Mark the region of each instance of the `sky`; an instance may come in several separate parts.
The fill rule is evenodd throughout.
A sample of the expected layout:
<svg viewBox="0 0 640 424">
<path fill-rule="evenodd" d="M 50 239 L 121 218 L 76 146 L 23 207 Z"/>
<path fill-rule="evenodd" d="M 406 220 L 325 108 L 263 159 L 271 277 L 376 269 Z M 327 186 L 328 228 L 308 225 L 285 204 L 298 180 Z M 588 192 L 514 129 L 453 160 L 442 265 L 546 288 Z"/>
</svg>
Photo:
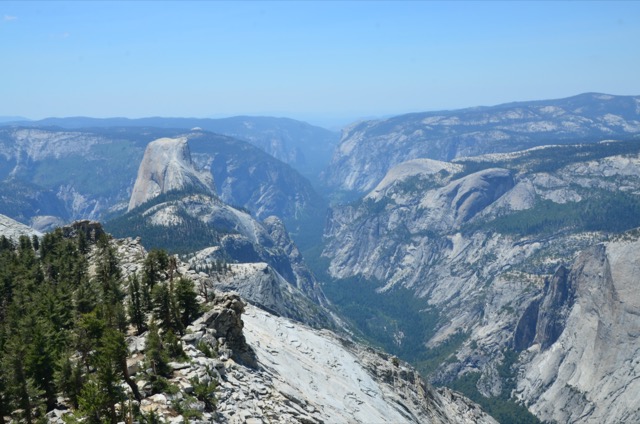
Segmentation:
<svg viewBox="0 0 640 424">
<path fill-rule="evenodd" d="M 640 95 L 640 1 L 437 2 L 433 1 L 328 1 L 250 2 L 196 1 L 192 2 L 2 1 L 0 7 L 0 116 L 22 116 L 33 119 L 55 116 L 128 117 L 216 117 L 240 115 L 285 116 L 327 126 L 364 118 L 523 101 L 566 97 L 586 92 L 631 95 Z"/>
</svg>

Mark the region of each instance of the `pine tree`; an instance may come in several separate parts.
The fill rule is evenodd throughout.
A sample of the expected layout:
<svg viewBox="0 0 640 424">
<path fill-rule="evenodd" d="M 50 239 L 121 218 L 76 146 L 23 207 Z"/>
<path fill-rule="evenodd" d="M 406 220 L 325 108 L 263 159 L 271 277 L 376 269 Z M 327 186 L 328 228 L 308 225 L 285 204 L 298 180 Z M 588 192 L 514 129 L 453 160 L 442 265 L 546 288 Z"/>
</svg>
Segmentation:
<svg viewBox="0 0 640 424">
<path fill-rule="evenodd" d="M 200 306 L 197 300 L 197 294 L 195 290 L 193 282 L 185 277 L 180 277 L 175 284 L 174 294 L 180 314 L 181 326 L 186 327 L 200 315 Z"/>
<path fill-rule="evenodd" d="M 39 240 L 38 236 L 34 234 L 32 237 L 32 245 L 34 250 L 37 251 L 39 250 Z"/>
<path fill-rule="evenodd" d="M 29 342 L 26 346 L 24 365 L 25 369 L 32 378 L 39 390 L 42 390 L 45 396 L 47 408 L 49 410 L 54 408 L 56 401 L 56 389 L 54 381 L 54 377 L 56 358 L 55 353 L 53 350 L 55 346 L 51 337 L 55 335 L 52 326 L 42 318 L 36 320 L 30 332 Z"/>
<path fill-rule="evenodd" d="M 96 288 L 92 281 L 87 278 L 80 279 L 80 281 L 74 296 L 75 309 L 77 314 L 86 314 L 92 312 L 97 307 L 98 301 L 98 296 Z"/>
<path fill-rule="evenodd" d="M 74 346 L 81 356 L 81 362 L 85 367 L 86 371 L 89 372 L 91 364 L 90 363 L 90 355 L 98 346 L 101 338 L 105 330 L 106 326 L 105 322 L 96 315 L 95 311 L 93 311 L 79 316 L 76 325 L 74 335 Z"/>
<path fill-rule="evenodd" d="M 155 392 L 161 392 L 166 386 L 166 381 L 165 377 L 168 377 L 170 373 L 170 368 L 168 364 L 169 359 L 166 353 L 155 321 L 152 320 L 149 326 L 145 346 L 145 365 L 151 370 L 150 379 L 152 386 L 152 390 Z"/>
<path fill-rule="evenodd" d="M 148 254 L 143 265 L 143 276 L 142 281 L 144 285 L 148 286 L 151 291 L 154 287 L 158 282 L 162 281 L 163 272 L 169 267 L 169 258 L 165 250 L 152 249 Z"/>
<path fill-rule="evenodd" d="M 129 320 L 132 325 L 135 326 L 138 335 L 145 331 L 146 327 L 145 322 L 145 314 L 143 308 L 143 299 L 139 280 L 135 272 L 129 279 L 129 289 L 128 308 Z"/>
<path fill-rule="evenodd" d="M 121 274 L 117 257 L 114 248 L 110 246 L 107 236 L 101 236 L 97 246 L 99 250 L 96 271 L 96 279 L 101 292 L 101 299 L 99 311 L 101 317 L 106 321 L 107 325 L 113 328 L 120 328 L 126 320 L 122 304 L 125 296 L 121 288 Z"/>
<path fill-rule="evenodd" d="M 26 347 L 22 340 L 16 335 L 9 339 L 5 346 L 2 367 L 6 374 L 6 392 L 8 396 L 11 410 L 20 410 L 20 420 L 29 424 L 33 424 L 35 416 L 42 412 L 42 406 L 40 400 L 42 393 L 36 386 L 33 380 L 28 375 L 25 363 Z"/>
<path fill-rule="evenodd" d="M 106 422 L 111 422 L 110 417 L 109 401 L 108 396 L 102 389 L 98 380 L 97 376 L 90 376 L 84 385 L 78 399 L 79 407 L 75 414 L 77 416 L 83 418 L 82 422 L 90 424 L 103 424 Z"/>
<path fill-rule="evenodd" d="M 143 264 L 142 275 L 142 284 L 143 304 L 145 311 L 150 312 L 153 308 L 153 291 L 155 287 L 163 278 L 163 272 L 168 266 L 169 262 L 167 253 L 164 250 L 152 249 L 148 254 Z"/>
<path fill-rule="evenodd" d="M 82 390 L 83 384 L 82 371 L 80 365 L 71 361 L 70 357 L 71 353 L 69 352 L 61 358 L 56 375 L 56 385 L 59 391 L 63 393 L 70 401 L 73 407 L 77 409 L 79 406 L 79 396 Z"/>
<path fill-rule="evenodd" d="M 0 238 L 0 251 L 13 251 L 13 244 L 10 239 L 9 239 L 3 235 L 1 235 Z"/>
<path fill-rule="evenodd" d="M 164 335 L 163 339 L 163 343 L 164 347 L 170 358 L 177 360 L 183 360 L 187 358 L 185 353 L 179 340 L 175 334 L 172 330 L 168 330 Z"/>
</svg>

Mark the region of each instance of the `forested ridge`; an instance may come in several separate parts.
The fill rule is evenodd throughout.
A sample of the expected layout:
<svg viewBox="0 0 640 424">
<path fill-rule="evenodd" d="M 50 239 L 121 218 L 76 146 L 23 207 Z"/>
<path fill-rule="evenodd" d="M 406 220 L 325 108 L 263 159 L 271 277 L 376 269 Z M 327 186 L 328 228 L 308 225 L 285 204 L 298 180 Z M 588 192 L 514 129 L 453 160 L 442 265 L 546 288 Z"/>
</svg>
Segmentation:
<svg viewBox="0 0 640 424">
<path fill-rule="evenodd" d="M 143 395 L 129 373 L 127 363 L 128 350 L 126 337 L 145 334 L 146 344 L 143 372 L 136 376 L 150 383 L 147 388 L 153 393 L 170 390 L 167 378 L 170 372 L 168 362 L 187 359 L 177 338 L 201 312 L 193 282 L 176 272 L 176 259 L 161 250 L 152 250 L 144 259 L 140 272 L 123 277 L 118 256 L 108 235 L 77 228 L 69 234 L 59 229 L 40 238 L 24 236 L 14 241 L 0 235 L 0 422 L 15 421 L 29 423 L 47 422 L 46 413 L 54 409 L 73 411 L 63 416 L 66 422 L 106 423 L 127 422 L 157 422 L 155 415 L 142 413 L 137 406 Z M 209 408 L 215 407 L 210 385 L 196 385 L 195 396 L 199 393 Z"/>
</svg>

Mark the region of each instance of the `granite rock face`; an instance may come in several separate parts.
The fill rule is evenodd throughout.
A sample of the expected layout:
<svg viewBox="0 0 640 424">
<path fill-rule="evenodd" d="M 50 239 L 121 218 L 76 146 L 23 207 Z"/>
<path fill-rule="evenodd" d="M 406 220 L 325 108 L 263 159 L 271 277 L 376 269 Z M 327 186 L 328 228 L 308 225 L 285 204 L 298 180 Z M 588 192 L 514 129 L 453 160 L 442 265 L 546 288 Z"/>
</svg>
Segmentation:
<svg viewBox="0 0 640 424">
<path fill-rule="evenodd" d="M 256 308 L 249 308 L 245 318 L 245 330 L 248 343 L 254 347 L 259 364 L 272 381 L 273 389 L 289 400 L 292 407 L 303 411 L 309 417 L 308 422 L 340 422 L 373 423 L 377 422 L 410 423 L 426 422 L 439 423 L 491 423 L 495 421 L 466 399 L 448 390 L 435 390 L 423 381 L 419 374 L 407 364 L 388 355 L 335 336 L 327 331 L 312 330 L 282 318 L 274 317 Z"/>
<path fill-rule="evenodd" d="M 640 362 L 638 358 L 638 338 L 640 334 L 640 300 L 637 277 L 640 266 L 637 253 L 640 243 L 636 234 L 633 238 L 617 240 L 598 245 L 580 254 L 572 265 L 568 276 L 576 295 L 573 304 L 561 306 L 559 310 L 566 313 L 564 328 L 555 341 L 536 336 L 536 342 L 522 355 L 520 371 L 516 393 L 538 417 L 545 421 L 603 423 L 637 422 L 640 418 L 635 400 L 640 386 L 637 377 L 640 373 Z M 557 293 L 548 292 L 547 298 L 558 298 Z"/>
<path fill-rule="evenodd" d="M 26 123 L 22 126 L 0 126 L 0 211 L 11 218 L 26 223 L 43 232 L 76 220 L 102 220 L 127 212 L 142 158 L 149 143 L 159 139 L 188 139 L 188 148 L 197 171 L 188 173 L 190 181 L 183 181 L 201 187 L 205 193 L 215 182 L 218 195 L 227 203 L 244 207 L 260 219 L 276 214 L 293 230 L 300 217 L 307 217 L 317 211 L 324 213 L 322 201 L 309 182 L 291 167 L 245 141 L 201 130 L 189 130 L 195 126 L 184 120 L 152 119 L 139 121 L 86 119 L 85 118 Z M 163 169 L 156 169 L 153 183 L 149 181 L 147 187 L 138 187 L 139 198 L 144 200 L 146 194 L 170 190 L 184 176 L 183 170 L 188 161 L 178 152 L 173 158 L 165 176 Z M 277 139 L 278 131 L 266 119 L 261 128 L 243 125 L 242 137 L 250 140 L 263 131 Z M 297 122 L 291 121 L 287 125 L 294 129 Z M 309 133 L 308 142 L 316 137 Z M 156 154 L 162 156 L 162 152 L 157 149 Z"/>
<path fill-rule="evenodd" d="M 289 318 L 316 328 L 330 328 L 337 329 L 341 322 L 321 304 L 309 297 L 309 295 L 284 279 L 276 270 L 266 263 L 259 262 L 257 263 L 242 263 L 229 265 L 229 271 L 224 273 L 212 273 L 213 286 L 218 290 L 236 292 L 249 302 L 271 312 L 276 315 Z"/>
<path fill-rule="evenodd" d="M 213 180 L 210 173 L 197 171 L 192 161 L 186 137 L 180 138 L 162 138 L 149 143 L 145 151 L 138 173 L 128 207 L 129 211 L 151 199 L 168 192 L 190 190 L 213 194 L 214 190 Z"/>
<path fill-rule="evenodd" d="M 168 364 L 174 370 L 168 381 L 177 390 L 152 394 L 145 379 L 145 371 L 138 365 L 144 362 L 146 334 L 128 337 L 129 369 L 132 378 L 136 378 L 142 397 L 140 401 L 134 401 L 144 413 L 153 412 L 162 419 L 172 423 L 184 422 L 188 410 L 191 415 L 188 421 L 200 424 L 213 422 L 226 423 L 315 423 L 350 422 L 367 424 L 381 422 L 406 423 L 480 423 L 495 424 L 494 420 L 468 399 L 447 389 L 435 389 L 421 379 L 417 371 L 396 358 L 336 335 L 332 331 L 314 329 L 246 303 L 238 294 L 222 291 L 211 276 L 191 270 L 188 265 L 176 258 L 176 274 L 191 279 L 199 290 L 205 312 L 187 328 L 180 342 L 188 360 Z M 139 272 L 147 254 L 136 239 L 113 239 L 125 280 L 132 272 Z M 206 384 L 215 381 L 215 409 L 208 409 L 202 399 L 194 397 L 196 381 Z M 47 415 L 50 422 L 61 424 L 66 411 L 56 410 Z"/>
<path fill-rule="evenodd" d="M 335 279 L 365 278 L 382 298 L 400 288 L 411 291 L 425 309 L 437 310 L 440 316 L 433 332 L 424 337 L 424 350 L 438 348 L 446 342 L 456 343 L 455 351 L 429 375 L 432 382 L 446 384 L 470 373 L 478 373 L 477 391 L 488 397 L 513 394 L 541 419 L 558 422 L 637 422 L 629 395 L 635 388 L 634 338 L 637 333 L 633 304 L 637 296 L 631 294 L 632 278 L 639 261 L 631 253 L 638 240 L 637 232 L 618 233 L 639 224 L 620 206 L 634 210 L 640 188 L 640 153 L 635 142 L 602 142 L 595 145 L 551 146 L 457 160 L 449 165 L 416 166 L 415 160 L 397 165 L 362 200 L 333 208 L 326 231 L 326 247 L 323 254 L 329 261 L 329 271 Z M 518 388 L 511 393 L 502 393 L 508 386 L 500 375 L 506 364 Z M 624 286 L 624 298 L 618 285 Z M 508 364 L 506 352 L 511 351 Z"/>
<path fill-rule="evenodd" d="M 545 286 L 542 302 L 540 306 L 536 327 L 536 335 L 533 343 L 539 343 L 542 349 L 548 348 L 559 338 L 563 331 L 568 313 L 574 302 L 575 290 L 575 275 L 570 275 L 568 270 L 564 267 L 559 267 L 555 274 L 548 282 Z"/>
<path fill-rule="evenodd" d="M 34 235 L 41 236 L 42 234 L 38 231 L 30 227 L 12 219 L 4 215 L 0 215 L 0 235 L 2 235 L 9 239 L 16 241 L 22 236 L 25 235 L 30 237 Z"/>
</svg>

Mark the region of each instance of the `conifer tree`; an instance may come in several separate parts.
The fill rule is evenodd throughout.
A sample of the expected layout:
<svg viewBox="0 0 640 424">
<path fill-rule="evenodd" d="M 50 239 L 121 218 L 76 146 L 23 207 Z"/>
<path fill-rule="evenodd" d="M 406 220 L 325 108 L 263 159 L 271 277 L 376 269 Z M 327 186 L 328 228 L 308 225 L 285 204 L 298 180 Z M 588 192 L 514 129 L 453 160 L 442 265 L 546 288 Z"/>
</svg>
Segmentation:
<svg viewBox="0 0 640 424">
<path fill-rule="evenodd" d="M 197 294 L 195 290 L 193 282 L 185 277 L 180 277 L 175 284 L 174 295 L 179 310 L 181 323 L 183 328 L 187 327 L 188 325 L 200 315 L 200 306 L 197 300 Z"/>
<path fill-rule="evenodd" d="M 68 352 L 67 354 L 63 355 L 60 361 L 56 375 L 56 386 L 70 401 L 73 407 L 77 409 L 79 406 L 78 400 L 83 386 L 82 370 L 79 364 L 72 362 L 70 358 L 72 352 Z"/>
<path fill-rule="evenodd" d="M 39 239 L 37 235 L 35 233 L 32 237 L 32 245 L 34 250 L 37 251 L 39 250 Z"/>
<path fill-rule="evenodd" d="M 48 410 L 53 409 L 56 402 L 56 389 L 54 379 L 56 360 L 55 352 L 52 350 L 55 346 L 51 338 L 54 334 L 53 328 L 42 318 L 36 320 L 30 332 L 29 342 L 25 347 L 25 369 L 33 379 L 39 390 L 42 390 L 45 396 L 46 404 Z"/>
<path fill-rule="evenodd" d="M 10 338 L 6 344 L 3 359 L 2 367 L 6 374 L 6 387 L 5 389 L 9 399 L 9 403 L 11 410 L 20 410 L 20 420 L 29 424 L 35 423 L 34 417 L 41 413 L 43 409 L 40 400 L 42 393 L 36 386 L 33 380 L 28 375 L 25 363 L 26 346 L 17 335 Z"/>
<path fill-rule="evenodd" d="M 126 320 L 123 309 L 121 308 L 124 297 L 121 287 L 121 273 L 119 267 L 119 263 L 114 249 L 109 244 L 108 238 L 105 235 L 99 238 L 98 246 L 99 252 L 96 269 L 96 279 L 101 292 L 100 315 L 110 327 L 115 328 L 121 327 Z"/>
<path fill-rule="evenodd" d="M 128 303 L 128 311 L 130 323 L 136 328 L 137 334 L 141 334 L 146 329 L 145 320 L 145 314 L 143 308 L 143 298 L 139 280 L 135 272 L 129 279 L 129 286 L 128 290 L 129 294 Z"/>
<path fill-rule="evenodd" d="M 172 330 L 176 332 L 181 332 L 183 328 L 179 319 L 179 315 L 176 302 L 167 284 L 160 284 L 155 286 L 152 295 L 154 308 L 153 309 L 153 317 L 158 321 L 158 326 L 165 331 Z"/>
<path fill-rule="evenodd" d="M 170 368 L 168 364 L 169 359 L 166 353 L 155 321 L 152 320 L 149 326 L 145 346 L 145 361 L 146 365 L 151 371 L 150 379 L 153 391 L 158 392 L 165 388 L 166 384 L 166 380 L 165 377 L 168 377 L 170 372 Z"/>
</svg>

